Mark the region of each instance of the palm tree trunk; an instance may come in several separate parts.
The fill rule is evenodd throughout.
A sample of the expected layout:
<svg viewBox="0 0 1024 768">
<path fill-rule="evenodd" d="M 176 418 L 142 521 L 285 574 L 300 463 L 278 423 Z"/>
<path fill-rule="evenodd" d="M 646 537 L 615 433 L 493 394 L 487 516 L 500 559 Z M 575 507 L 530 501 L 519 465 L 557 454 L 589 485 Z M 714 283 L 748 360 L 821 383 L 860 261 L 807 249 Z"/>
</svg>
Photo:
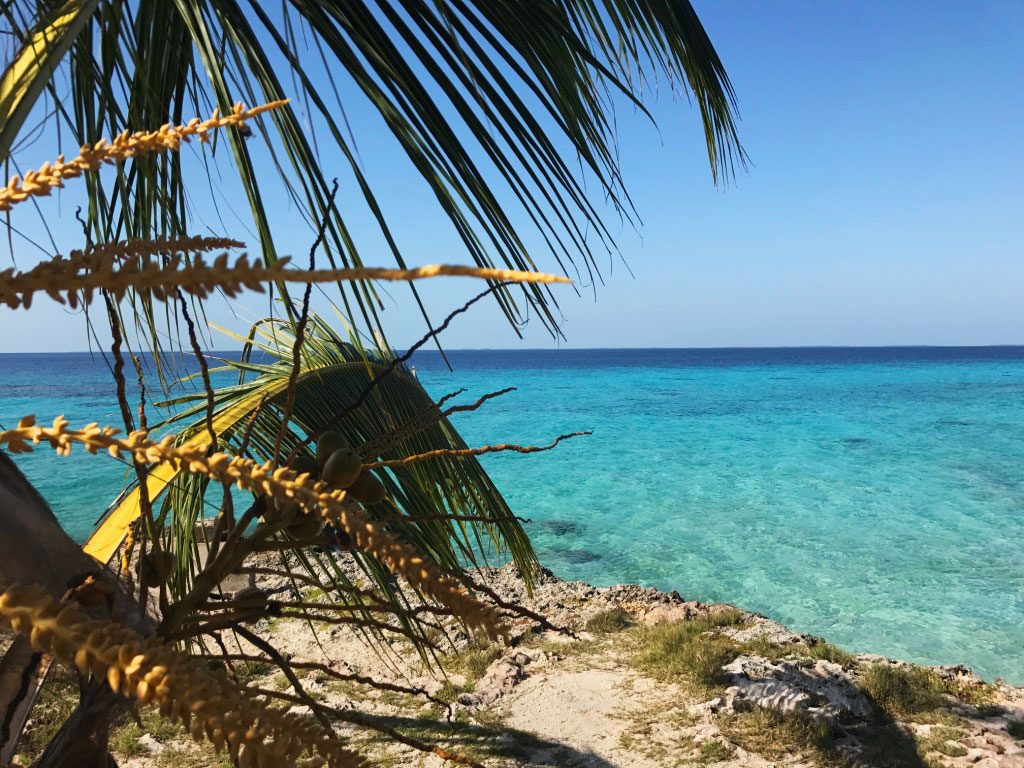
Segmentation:
<svg viewBox="0 0 1024 768">
<path fill-rule="evenodd" d="M 58 731 L 36 762 L 33 768 L 109 768 L 116 765 L 108 747 L 110 729 L 124 706 L 124 700 L 104 684 L 92 681 L 83 688 L 79 705 Z"/>
<path fill-rule="evenodd" d="M 101 566 L 82 551 L 81 547 L 68 536 L 43 498 L 4 452 L 0 450 L 0 529 L 5 533 L 0 539 L 0 582 L 7 584 L 37 584 L 55 598 L 61 599 L 70 587 L 79 584 L 86 575 L 102 571 Z M 110 725 L 118 714 L 123 701 L 100 681 L 85 685 L 80 704 L 46 750 L 39 765 L 67 768 L 108 766 L 107 743 Z M 50 661 L 34 651 L 22 640 L 15 640 L 0 664 L 0 722 L 3 728 L 1 748 L 5 759 L 14 754 L 22 729 L 45 676 L 41 671 Z M 107 584 L 114 593 L 114 611 L 120 621 L 139 631 L 151 631 L 153 623 L 123 589 L 117 579 L 107 579 Z"/>
<path fill-rule="evenodd" d="M 25 638 L 16 636 L 0 663 L 0 765 L 10 765 L 15 755 L 19 738 L 25 726 L 37 695 L 51 666 L 51 659 L 33 650 Z"/>
</svg>

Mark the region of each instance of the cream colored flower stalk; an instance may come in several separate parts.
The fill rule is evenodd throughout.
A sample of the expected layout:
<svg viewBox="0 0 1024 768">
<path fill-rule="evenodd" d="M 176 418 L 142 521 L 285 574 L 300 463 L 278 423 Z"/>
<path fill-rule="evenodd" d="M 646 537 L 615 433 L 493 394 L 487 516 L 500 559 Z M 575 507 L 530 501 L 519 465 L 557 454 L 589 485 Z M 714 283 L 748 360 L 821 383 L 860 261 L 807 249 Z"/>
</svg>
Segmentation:
<svg viewBox="0 0 1024 768">
<path fill-rule="evenodd" d="M 32 196 L 48 196 L 54 188 L 62 188 L 64 180 L 77 177 L 88 171 L 98 170 L 102 165 L 121 162 L 141 154 L 166 151 L 178 151 L 182 142 L 190 141 L 192 136 L 198 136 L 200 141 L 206 142 L 210 131 L 229 125 L 238 125 L 264 112 L 282 106 L 288 100 L 280 100 L 247 110 L 241 103 L 236 104 L 229 115 L 221 115 L 217 109 L 206 122 L 194 117 L 188 124 L 174 126 L 167 124 L 154 131 L 142 131 L 130 134 L 126 131 L 109 141 L 102 139 L 91 146 L 83 145 L 78 156 L 67 163 L 61 154 L 54 163 L 47 162 L 37 170 L 26 172 L 24 178 L 13 176 L 6 186 L 0 189 L 0 212 L 5 212 L 18 203 Z"/>
<path fill-rule="evenodd" d="M 244 768 L 267 768 L 281 766 L 300 766 L 360 767 L 369 765 L 360 755 L 344 748 L 334 736 L 312 721 L 271 706 L 232 682 L 224 672 L 198 667 L 192 659 L 153 638 L 143 638 L 117 622 L 90 619 L 77 604 L 56 602 L 37 587 L 10 586 L 0 594 L 0 619 L 28 639 L 35 650 L 51 654 L 106 683 L 111 689 L 144 705 L 156 705 L 163 717 L 183 722 L 195 740 L 209 740 L 219 752 L 224 749 Z"/>
<path fill-rule="evenodd" d="M 288 269 L 289 259 L 281 259 L 270 266 L 249 262 L 245 254 L 229 265 L 227 254 L 223 254 L 210 265 L 199 258 L 188 260 L 179 253 L 157 260 L 143 257 L 122 259 L 107 253 L 90 251 L 73 253 L 69 258 L 43 262 L 26 272 L 0 271 L 0 303 L 13 308 L 30 307 L 35 292 L 43 292 L 59 303 L 69 303 L 74 309 L 80 300 L 88 305 L 96 289 L 104 289 L 119 300 L 128 290 L 147 291 L 158 300 L 174 299 L 178 289 L 203 299 L 217 289 L 232 297 L 246 289 L 263 292 L 263 284 L 270 282 L 287 282 L 304 284 L 359 280 L 411 281 L 442 276 L 459 276 L 522 283 L 544 283 L 569 282 L 567 278 L 550 274 L 513 270 L 455 265 L 429 265 L 412 269 L 400 269 L 365 267 L 307 271 Z"/>
<path fill-rule="evenodd" d="M 167 436 L 158 442 L 150 439 L 145 431 L 134 431 L 124 438 L 116 437 L 120 430 L 91 423 L 80 430 L 69 429 L 67 420 L 58 416 L 50 427 L 37 426 L 34 417 L 24 417 L 15 429 L 0 432 L 0 445 L 7 445 L 12 453 L 32 452 L 33 444 L 48 443 L 61 455 L 68 455 L 76 442 L 92 454 L 104 450 L 117 459 L 126 453 L 139 462 L 168 463 L 177 469 L 204 475 L 221 482 L 235 483 L 240 489 L 286 501 L 296 501 L 309 512 L 344 531 L 358 549 L 376 557 L 393 573 L 403 576 L 413 588 L 447 608 L 471 626 L 481 627 L 494 639 L 507 634 L 507 629 L 496 607 L 478 600 L 464 587 L 446 574 L 435 564 L 422 558 L 410 547 L 367 518 L 358 506 L 347 499 L 344 491 L 333 489 L 307 473 L 299 474 L 285 467 L 275 467 L 269 463 L 261 465 L 250 459 L 223 453 L 206 454 L 206 445 L 175 444 L 175 436 Z"/>
<path fill-rule="evenodd" d="M 86 263 L 87 259 L 95 260 L 95 264 L 104 264 L 108 258 L 118 259 L 187 253 L 195 254 L 217 250 L 226 250 L 244 248 L 244 243 L 228 238 L 201 236 L 182 236 L 171 238 L 140 238 L 96 244 L 84 250 L 71 250 L 66 263 Z M 61 263 L 60 258 L 43 264 Z"/>
</svg>

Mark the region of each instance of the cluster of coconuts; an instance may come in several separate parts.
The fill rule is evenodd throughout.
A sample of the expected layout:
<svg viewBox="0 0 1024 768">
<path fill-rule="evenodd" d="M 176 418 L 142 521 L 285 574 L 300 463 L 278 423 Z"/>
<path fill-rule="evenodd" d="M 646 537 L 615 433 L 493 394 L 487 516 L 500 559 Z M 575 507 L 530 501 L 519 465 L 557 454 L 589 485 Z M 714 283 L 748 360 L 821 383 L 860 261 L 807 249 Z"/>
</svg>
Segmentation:
<svg viewBox="0 0 1024 768">
<path fill-rule="evenodd" d="M 345 436 L 335 431 L 328 431 L 321 436 L 316 446 L 315 459 L 305 455 L 298 456 L 288 467 L 299 475 L 307 473 L 334 488 L 344 490 L 349 498 L 367 505 L 379 503 L 385 498 L 385 487 L 378 477 L 365 467 Z M 286 529 L 294 538 L 307 538 L 317 535 L 324 525 L 318 517 L 304 512 L 297 502 L 283 502 L 275 499 L 264 514 L 264 519 L 271 523 L 287 519 Z"/>
</svg>

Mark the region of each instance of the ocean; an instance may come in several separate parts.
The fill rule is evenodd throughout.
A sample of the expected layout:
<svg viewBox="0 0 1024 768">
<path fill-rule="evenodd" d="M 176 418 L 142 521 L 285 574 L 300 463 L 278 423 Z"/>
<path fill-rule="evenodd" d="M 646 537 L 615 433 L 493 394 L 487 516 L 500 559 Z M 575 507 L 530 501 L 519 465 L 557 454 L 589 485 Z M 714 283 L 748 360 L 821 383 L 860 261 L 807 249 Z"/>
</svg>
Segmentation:
<svg viewBox="0 0 1024 768">
<path fill-rule="evenodd" d="M 543 564 L 562 577 L 604 585 L 629 581 L 678 591 L 686 598 L 735 603 L 845 647 L 927 663 L 966 663 L 982 675 L 1024 685 L 1024 347 L 928 348 L 450 351 L 451 373 L 437 353 L 418 352 L 414 360 L 420 380 L 436 397 L 465 386 L 464 402 L 508 386 L 517 390 L 454 420 L 469 443 L 545 444 L 561 433 L 593 429 L 593 435 L 566 441 L 549 453 L 487 455 L 485 464 L 516 513 L 524 517 Z M 0 425 L 7 427 L 29 412 L 46 421 L 62 413 L 73 421 L 121 422 L 104 360 L 84 354 L 0 355 Z M 82 539 L 127 478 L 124 465 L 80 453 L 63 460 L 46 451 L 16 459 L 75 537 Z"/>
</svg>

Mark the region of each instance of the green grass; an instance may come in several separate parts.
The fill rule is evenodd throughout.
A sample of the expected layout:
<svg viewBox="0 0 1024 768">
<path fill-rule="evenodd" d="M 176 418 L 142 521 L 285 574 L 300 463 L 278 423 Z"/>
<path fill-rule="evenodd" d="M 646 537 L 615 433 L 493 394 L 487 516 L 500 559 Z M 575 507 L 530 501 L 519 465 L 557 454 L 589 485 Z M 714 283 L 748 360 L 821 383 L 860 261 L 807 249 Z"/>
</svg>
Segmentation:
<svg viewBox="0 0 1024 768">
<path fill-rule="evenodd" d="M 731 741 L 745 749 L 771 760 L 778 760 L 797 754 L 812 758 L 817 762 L 834 762 L 833 742 L 835 734 L 828 723 L 797 713 L 786 713 L 758 707 L 753 708 L 721 716 L 719 722 L 722 733 Z"/>
<path fill-rule="evenodd" d="M 141 728 L 130 716 L 126 718 L 111 731 L 110 745 L 113 752 L 118 755 L 128 757 L 146 754 L 146 750 L 139 745 L 139 740 L 144 734 L 149 733 L 160 743 L 165 743 L 176 738 L 186 738 L 185 732 L 178 724 L 162 718 L 156 710 L 143 708 L 139 713 L 142 724 Z"/>
<path fill-rule="evenodd" d="M 326 595 L 325 591 L 318 587 L 310 587 L 302 591 L 302 599 L 307 602 L 318 602 L 324 599 Z"/>
<path fill-rule="evenodd" d="M 611 609 L 599 612 L 590 618 L 584 627 L 588 631 L 597 634 L 606 634 L 620 631 L 629 627 L 634 623 L 631 615 L 621 608 L 616 607 Z"/>
<path fill-rule="evenodd" d="M 637 633 L 637 644 L 632 662 L 641 671 L 658 679 L 683 683 L 702 692 L 706 692 L 726 684 L 727 678 L 721 668 L 735 659 L 742 650 L 740 644 L 717 633 L 716 629 L 738 623 L 742 616 L 738 610 L 705 617 L 640 629 Z"/>
<path fill-rule="evenodd" d="M 941 727 L 933 728 L 929 734 L 919 740 L 919 751 L 923 755 L 933 751 L 951 757 L 962 757 L 967 755 L 967 750 L 956 741 L 964 736 L 963 732 L 953 728 L 943 726 Z"/>
<path fill-rule="evenodd" d="M 740 644 L 743 652 L 772 660 L 776 660 L 794 656 L 812 659 L 820 659 L 835 663 L 845 668 L 852 667 L 856 658 L 851 654 L 823 640 L 805 643 L 778 644 L 762 634 Z"/>
<path fill-rule="evenodd" d="M 937 675 L 930 671 L 919 667 L 895 667 L 881 661 L 870 666 L 862 673 L 858 682 L 860 688 L 880 708 L 892 717 L 899 719 L 907 719 L 938 708 L 944 703 L 943 695 L 945 691 Z"/>
<path fill-rule="evenodd" d="M 27 764 L 41 753 L 63 723 L 74 710 L 79 700 L 79 688 L 76 676 L 64 668 L 57 665 L 52 671 L 42 687 L 19 745 L 23 764 Z"/>
<path fill-rule="evenodd" d="M 488 645 L 484 646 L 473 646 L 444 658 L 443 665 L 445 671 L 461 674 L 468 680 L 474 682 L 480 679 L 486 672 L 489 666 L 502 655 L 502 649 L 495 645 Z"/>
<path fill-rule="evenodd" d="M 233 663 L 233 672 L 237 681 L 241 684 L 246 685 L 251 683 L 269 674 L 278 667 L 270 662 L 252 661 L 254 662 L 237 662 Z"/>
<path fill-rule="evenodd" d="M 854 655 L 834 645 L 823 640 L 819 640 L 813 644 L 807 645 L 805 653 L 812 658 L 825 660 L 839 665 L 845 668 L 852 666 L 855 660 Z"/>
<path fill-rule="evenodd" d="M 450 703 L 456 702 L 460 694 L 473 692 L 475 687 L 475 683 L 457 683 L 447 679 L 435 695 L 440 700 Z"/>
<path fill-rule="evenodd" d="M 858 684 L 874 703 L 892 717 L 899 719 L 913 719 L 928 722 L 941 722 L 950 719 L 938 711 L 947 704 L 946 696 L 951 695 L 973 706 L 985 709 L 995 700 L 995 689 L 990 685 L 962 681 L 942 677 L 932 670 L 921 667 L 897 667 L 881 662 L 870 666 L 861 674 Z"/>
<path fill-rule="evenodd" d="M 698 750 L 697 763 L 703 765 L 708 765 L 724 761 L 730 758 L 732 753 L 732 749 L 719 741 L 709 740 L 703 742 Z"/>
</svg>

